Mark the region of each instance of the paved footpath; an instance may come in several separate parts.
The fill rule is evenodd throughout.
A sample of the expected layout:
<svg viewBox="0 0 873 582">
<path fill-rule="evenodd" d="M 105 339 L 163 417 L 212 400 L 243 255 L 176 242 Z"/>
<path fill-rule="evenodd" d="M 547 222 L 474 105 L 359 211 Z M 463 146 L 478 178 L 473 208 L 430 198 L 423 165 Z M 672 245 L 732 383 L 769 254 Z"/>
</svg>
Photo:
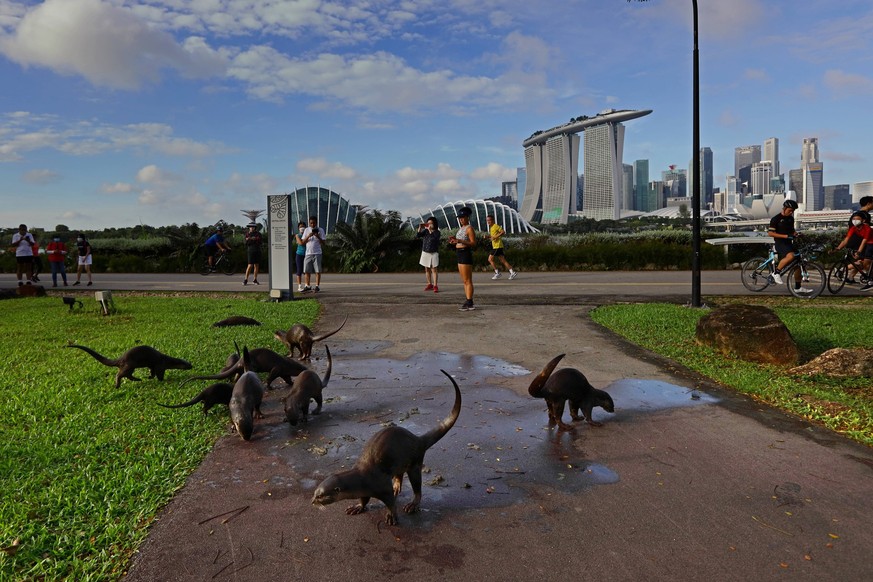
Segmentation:
<svg viewBox="0 0 873 582">
<path fill-rule="evenodd" d="M 460 580 L 873 580 L 873 450 L 729 392 L 626 343 L 593 324 L 586 314 L 596 302 L 558 297 L 555 304 L 523 304 L 481 284 L 481 309 L 459 313 L 460 287 L 446 286 L 443 295 L 374 293 L 344 294 L 325 276 L 324 311 L 316 330 L 332 330 L 348 314 L 346 327 L 328 341 L 335 360 L 322 414 L 293 429 L 283 419 L 279 390 L 269 392 L 252 441 L 244 442 L 234 434 L 222 438 L 177 496 L 158 517 L 125 578 L 130 581 L 213 580 L 443 581 Z M 351 467 L 367 438 L 389 422 L 419 434 L 436 425 L 451 409 L 452 388 L 439 369 L 452 373 L 464 394 L 462 414 L 452 431 L 427 453 L 421 513 L 400 515 L 398 526 L 384 526 L 384 508 L 376 500 L 364 515 L 346 516 L 347 500 L 319 510 L 310 504 L 313 489 L 326 475 Z M 595 410 L 600 429 L 579 423 L 574 433 L 548 430 L 545 403 L 526 395 L 532 375 L 558 353 L 567 353 L 562 365 L 580 368 L 595 386 L 610 391 L 616 403 L 615 415 Z M 318 345 L 313 369 L 324 371 L 323 346 Z M 409 483 L 404 479 L 401 504 L 412 498 Z"/>
</svg>

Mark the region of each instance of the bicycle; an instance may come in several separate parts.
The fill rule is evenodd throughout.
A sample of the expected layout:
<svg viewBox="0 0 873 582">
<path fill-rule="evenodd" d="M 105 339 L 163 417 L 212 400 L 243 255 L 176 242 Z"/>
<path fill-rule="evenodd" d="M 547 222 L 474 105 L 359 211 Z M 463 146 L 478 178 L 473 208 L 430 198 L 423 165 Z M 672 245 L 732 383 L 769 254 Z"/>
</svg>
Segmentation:
<svg viewBox="0 0 873 582">
<path fill-rule="evenodd" d="M 795 297 L 803 299 L 812 299 L 819 296 L 825 288 L 827 281 L 823 267 L 817 263 L 812 262 L 813 254 L 822 248 L 809 245 L 796 251 L 792 260 L 783 271 L 789 292 Z M 755 292 L 762 291 L 775 282 L 773 277 L 778 260 L 775 244 L 770 247 L 769 256 L 752 258 L 743 265 L 741 279 L 744 286 L 749 290 Z M 799 289 L 795 288 L 796 276 L 799 271 L 801 284 Z"/>
<path fill-rule="evenodd" d="M 213 272 L 217 272 L 219 271 L 229 276 L 234 274 L 234 265 L 229 255 L 229 251 L 219 250 L 217 254 L 214 257 L 213 264 L 210 268 L 208 258 L 204 259 L 203 265 L 201 268 L 201 275 L 206 276 Z"/>
<path fill-rule="evenodd" d="M 828 273 L 827 285 L 829 290 L 832 294 L 836 294 L 840 292 L 848 281 L 848 277 L 849 267 L 853 268 L 859 275 L 859 281 L 862 286 L 873 280 L 873 263 L 866 270 L 861 259 L 856 260 L 854 255 L 855 251 L 851 249 L 846 249 L 844 257 L 833 264 Z"/>
</svg>

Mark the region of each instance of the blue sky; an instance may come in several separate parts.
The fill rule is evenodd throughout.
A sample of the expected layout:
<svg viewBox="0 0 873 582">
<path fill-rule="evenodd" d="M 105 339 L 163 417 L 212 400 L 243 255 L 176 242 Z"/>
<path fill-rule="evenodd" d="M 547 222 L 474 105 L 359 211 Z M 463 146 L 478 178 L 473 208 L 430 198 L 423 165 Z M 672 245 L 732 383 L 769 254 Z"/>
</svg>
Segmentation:
<svg viewBox="0 0 873 582">
<path fill-rule="evenodd" d="M 691 155 L 691 0 L 293 0 L 49 0 L 45 2 L 0 1 L 0 228 L 26 224 L 51 229 L 58 223 L 74 228 L 244 221 L 240 209 L 265 209 L 265 197 L 307 185 L 329 186 L 356 203 L 410 214 L 444 202 L 499 194 L 501 181 L 513 179 L 524 158 L 521 144 L 531 133 L 606 109 L 654 109 L 652 115 L 627 123 L 624 162 L 647 157 L 653 177 L 673 163 L 687 169 Z M 817 0 L 700 0 L 701 144 L 714 150 L 716 187 L 733 171 L 733 148 L 779 137 L 782 170 L 798 167 L 803 137 L 819 137 L 825 185 L 873 180 L 873 130 L 868 106 L 873 95 L 873 4 L 866 0 L 823 3 Z"/>
</svg>

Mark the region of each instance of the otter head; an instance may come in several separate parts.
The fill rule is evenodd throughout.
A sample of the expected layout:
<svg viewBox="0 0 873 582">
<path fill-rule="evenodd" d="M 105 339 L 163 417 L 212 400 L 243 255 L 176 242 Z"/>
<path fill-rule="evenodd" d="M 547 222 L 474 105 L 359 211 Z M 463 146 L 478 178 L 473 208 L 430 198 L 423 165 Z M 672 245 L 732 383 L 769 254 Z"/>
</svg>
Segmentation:
<svg viewBox="0 0 873 582">
<path fill-rule="evenodd" d="M 340 479 L 337 475 L 331 475 L 324 480 L 315 490 L 312 500 L 312 505 L 325 506 L 343 499 L 343 490 Z"/>
<path fill-rule="evenodd" d="M 612 398 L 607 392 L 603 391 L 599 391 L 597 404 L 603 408 L 606 412 L 614 413 L 614 403 Z"/>
<path fill-rule="evenodd" d="M 300 408 L 292 403 L 290 406 L 286 403 L 285 413 L 287 421 L 293 426 L 296 426 L 300 418 Z"/>
<path fill-rule="evenodd" d="M 236 418 L 232 420 L 235 428 L 243 440 L 249 441 L 253 432 L 253 420 L 250 416 L 246 418 Z"/>
</svg>

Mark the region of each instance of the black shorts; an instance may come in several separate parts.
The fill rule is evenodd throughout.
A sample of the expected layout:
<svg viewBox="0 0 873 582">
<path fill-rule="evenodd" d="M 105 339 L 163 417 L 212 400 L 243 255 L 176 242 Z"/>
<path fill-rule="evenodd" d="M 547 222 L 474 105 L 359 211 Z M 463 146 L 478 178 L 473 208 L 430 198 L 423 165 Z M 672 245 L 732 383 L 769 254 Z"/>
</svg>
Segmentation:
<svg viewBox="0 0 873 582">
<path fill-rule="evenodd" d="M 775 244 L 776 252 L 780 259 L 784 258 L 788 253 L 795 253 L 796 251 L 793 242 L 786 239 L 776 239 Z"/>
<path fill-rule="evenodd" d="M 17 256 L 16 259 L 17 263 L 22 264 L 29 264 L 33 263 L 33 256 Z"/>
<path fill-rule="evenodd" d="M 456 249 L 457 255 L 457 260 L 459 265 L 473 265 L 473 255 L 472 250 L 468 248 L 462 249 Z"/>
<path fill-rule="evenodd" d="M 505 255 L 504 250 L 501 246 L 501 248 L 495 248 L 497 249 L 492 248 L 489 254 L 494 257 L 506 256 Z"/>
<path fill-rule="evenodd" d="M 256 264 L 260 262 L 261 258 L 261 248 L 257 246 L 251 246 L 247 248 L 247 256 L 248 264 Z"/>
<path fill-rule="evenodd" d="M 209 256 L 213 256 L 217 253 L 218 249 L 219 248 L 215 245 L 204 245 L 206 255 Z"/>
<path fill-rule="evenodd" d="M 873 259 L 873 244 L 869 240 L 863 249 L 861 259 Z"/>
</svg>

